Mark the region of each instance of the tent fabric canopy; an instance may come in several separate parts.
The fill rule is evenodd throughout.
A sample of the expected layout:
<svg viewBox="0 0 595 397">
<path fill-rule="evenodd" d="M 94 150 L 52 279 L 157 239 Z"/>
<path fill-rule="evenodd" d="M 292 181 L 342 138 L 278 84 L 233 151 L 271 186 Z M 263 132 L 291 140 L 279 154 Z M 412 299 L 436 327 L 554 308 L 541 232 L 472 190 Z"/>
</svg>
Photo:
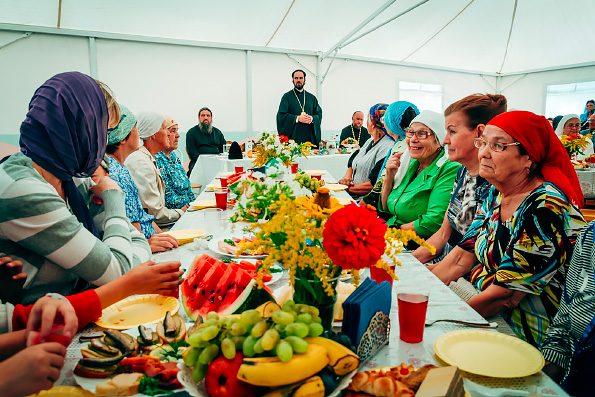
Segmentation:
<svg viewBox="0 0 595 397">
<path fill-rule="evenodd" d="M 331 57 L 366 59 L 416 65 L 424 65 L 447 70 L 461 70 L 480 73 L 505 75 L 539 70 L 591 65 L 595 64 L 590 45 L 595 33 L 595 10 L 592 0 L 397 0 L 252 0 L 204 1 L 180 0 L 169 2 L 158 0 L 103 0 L 99 2 L 68 0 L 0 0 L 0 24 L 36 26 L 93 32 L 189 40 L 201 42 L 314 52 Z M 349 41 L 371 30 L 356 41 Z"/>
</svg>

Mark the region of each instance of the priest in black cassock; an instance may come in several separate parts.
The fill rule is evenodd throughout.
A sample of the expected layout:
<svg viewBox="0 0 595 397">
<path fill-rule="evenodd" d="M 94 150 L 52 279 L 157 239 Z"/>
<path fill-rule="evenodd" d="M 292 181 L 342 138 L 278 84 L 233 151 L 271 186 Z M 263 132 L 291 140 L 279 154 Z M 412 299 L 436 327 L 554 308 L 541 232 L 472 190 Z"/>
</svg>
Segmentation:
<svg viewBox="0 0 595 397">
<path fill-rule="evenodd" d="M 318 103 L 317 98 L 304 89 L 306 74 L 303 70 L 296 70 L 292 74 L 294 88 L 290 91 L 284 94 L 280 103 L 276 119 L 278 134 L 286 136 L 299 144 L 306 142 L 310 142 L 318 147 L 321 139 L 321 128 L 322 110 Z"/>
</svg>

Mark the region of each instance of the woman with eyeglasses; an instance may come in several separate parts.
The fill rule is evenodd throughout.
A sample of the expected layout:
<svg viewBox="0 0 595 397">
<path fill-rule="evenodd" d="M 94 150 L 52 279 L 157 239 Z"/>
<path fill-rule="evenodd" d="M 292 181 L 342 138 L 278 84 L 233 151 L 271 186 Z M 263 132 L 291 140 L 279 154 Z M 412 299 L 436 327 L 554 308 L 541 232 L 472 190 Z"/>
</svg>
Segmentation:
<svg viewBox="0 0 595 397">
<path fill-rule="evenodd" d="M 462 164 L 457 174 L 445 217 L 439 230 L 426 241 L 437 250 L 434 255 L 424 247 L 420 247 L 413 252 L 413 256 L 423 263 L 427 263 L 433 260 L 437 262 L 449 253 L 459 242 L 473 221 L 476 213 L 486 198 L 492 186 L 488 181 L 479 176 L 479 167 L 478 150 L 474 145 L 473 139 L 481 137 L 486 125 L 493 117 L 507 110 L 507 99 L 501 95 L 472 94 L 450 105 L 445 111 L 446 135 L 443 142 L 447 148 L 448 159 Z"/>
<path fill-rule="evenodd" d="M 574 114 L 567 114 L 562 117 L 555 130 L 557 136 L 561 138 L 566 135 L 571 136 L 571 135 L 576 136 L 577 134 L 580 138 L 581 123 L 578 115 Z M 586 140 L 588 145 L 582 150 L 582 154 L 578 154 L 574 160 L 581 161 L 594 153 L 594 148 L 591 139 L 587 137 Z"/>
<path fill-rule="evenodd" d="M 470 272 L 470 280 L 479 293 L 466 302 L 485 318 L 501 314 L 519 337 L 535 346 L 540 346 L 549 325 L 558 310 L 566 273 L 576 236 L 585 223 L 579 208 L 583 206 L 583 195 L 576 175 L 564 148 L 546 118 L 525 111 L 513 111 L 498 115 L 488 123 L 481 137 L 475 139 L 474 143 L 479 150 L 479 175 L 494 185 L 489 195 L 463 239 L 432 271 L 447 284 Z"/>
<path fill-rule="evenodd" d="M 381 201 L 382 209 L 393 215 L 387 223 L 392 226 L 408 230 L 414 230 L 419 236 L 426 238 L 435 233 L 440 227 L 448 204 L 454 181 L 459 168 L 460 164 L 448 160 L 443 147 L 443 140 L 445 136 L 444 122 L 444 116 L 438 113 L 430 111 L 423 111 L 413 119 L 406 133 L 407 152 L 398 153 L 390 157 L 386 164 L 386 177 L 382 188 Z"/>
</svg>

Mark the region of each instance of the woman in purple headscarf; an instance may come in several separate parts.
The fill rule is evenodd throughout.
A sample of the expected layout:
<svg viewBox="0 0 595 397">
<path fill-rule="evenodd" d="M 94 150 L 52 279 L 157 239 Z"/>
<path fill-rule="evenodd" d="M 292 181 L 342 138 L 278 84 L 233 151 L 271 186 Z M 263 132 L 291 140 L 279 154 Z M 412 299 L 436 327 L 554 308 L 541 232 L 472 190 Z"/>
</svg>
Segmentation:
<svg viewBox="0 0 595 397">
<path fill-rule="evenodd" d="M 77 282 L 90 283 L 99 286 L 118 278 L 133 267 L 150 259 L 149 246 L 144 238 L 126 219 L 123 193 L 115 182 L 106 176 L 93 185 L 90 177 L 99 166 L 106 150 L 109 115 L 105 98 L 98 84 L 90 77 L 77 72 L 57 74 L 44 83 L 35 93 L 30 103 L 27 116 L 21 127 L 20 145 L 22 151 L 13 155 L 0 165 L 0 256 L 7 256 L 23 262 L 23 270 L 28 276 L 22 293 L 17 303 L 30 304 L 48 292 L 56 292 L 65 295 L 73 293 Z M 103 206 L 93 208 L 94 217 L 89 210 L 91 194 L 103 200 Z"/>
</svg>

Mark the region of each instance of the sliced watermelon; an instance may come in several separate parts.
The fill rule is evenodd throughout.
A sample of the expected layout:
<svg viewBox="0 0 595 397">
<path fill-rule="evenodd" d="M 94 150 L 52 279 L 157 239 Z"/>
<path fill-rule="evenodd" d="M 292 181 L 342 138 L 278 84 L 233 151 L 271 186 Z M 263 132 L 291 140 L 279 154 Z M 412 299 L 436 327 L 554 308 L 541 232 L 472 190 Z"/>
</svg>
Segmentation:
<svg viewBox="0 0 595 397">
<path fill-rule="evenodd" d="M 200 316 L 205 317 L 210 311 L 214 311 L 222 315 L 240 313 L 246 310 L 255 308 L 268 301 L 274 300 L 272 293 L 268 288 L 259 289 L 254 279 L 245 271 L 236 266 L 229 266 L 220 261 L 206 255 L 203 255 L 195 260 L 188 273 L 188 277 L 184 280 L 181 290 L 181 302 L 186 312 L 191 319 L 195 320 Z"/>
<path fill-rule="evenodd" d="M 235 276 L 235 272 L 233 266 L 227 266 L 224 274 L 221 279 L 217 284 L 215 292 L 210 296 L 207 299 L 198 312 L 202 317 L 206 317 L 207 314 L 211 311 L 217 311 L 221 303 L 224 299 L 229 286 L 234 280 Z"/>
</svg>

